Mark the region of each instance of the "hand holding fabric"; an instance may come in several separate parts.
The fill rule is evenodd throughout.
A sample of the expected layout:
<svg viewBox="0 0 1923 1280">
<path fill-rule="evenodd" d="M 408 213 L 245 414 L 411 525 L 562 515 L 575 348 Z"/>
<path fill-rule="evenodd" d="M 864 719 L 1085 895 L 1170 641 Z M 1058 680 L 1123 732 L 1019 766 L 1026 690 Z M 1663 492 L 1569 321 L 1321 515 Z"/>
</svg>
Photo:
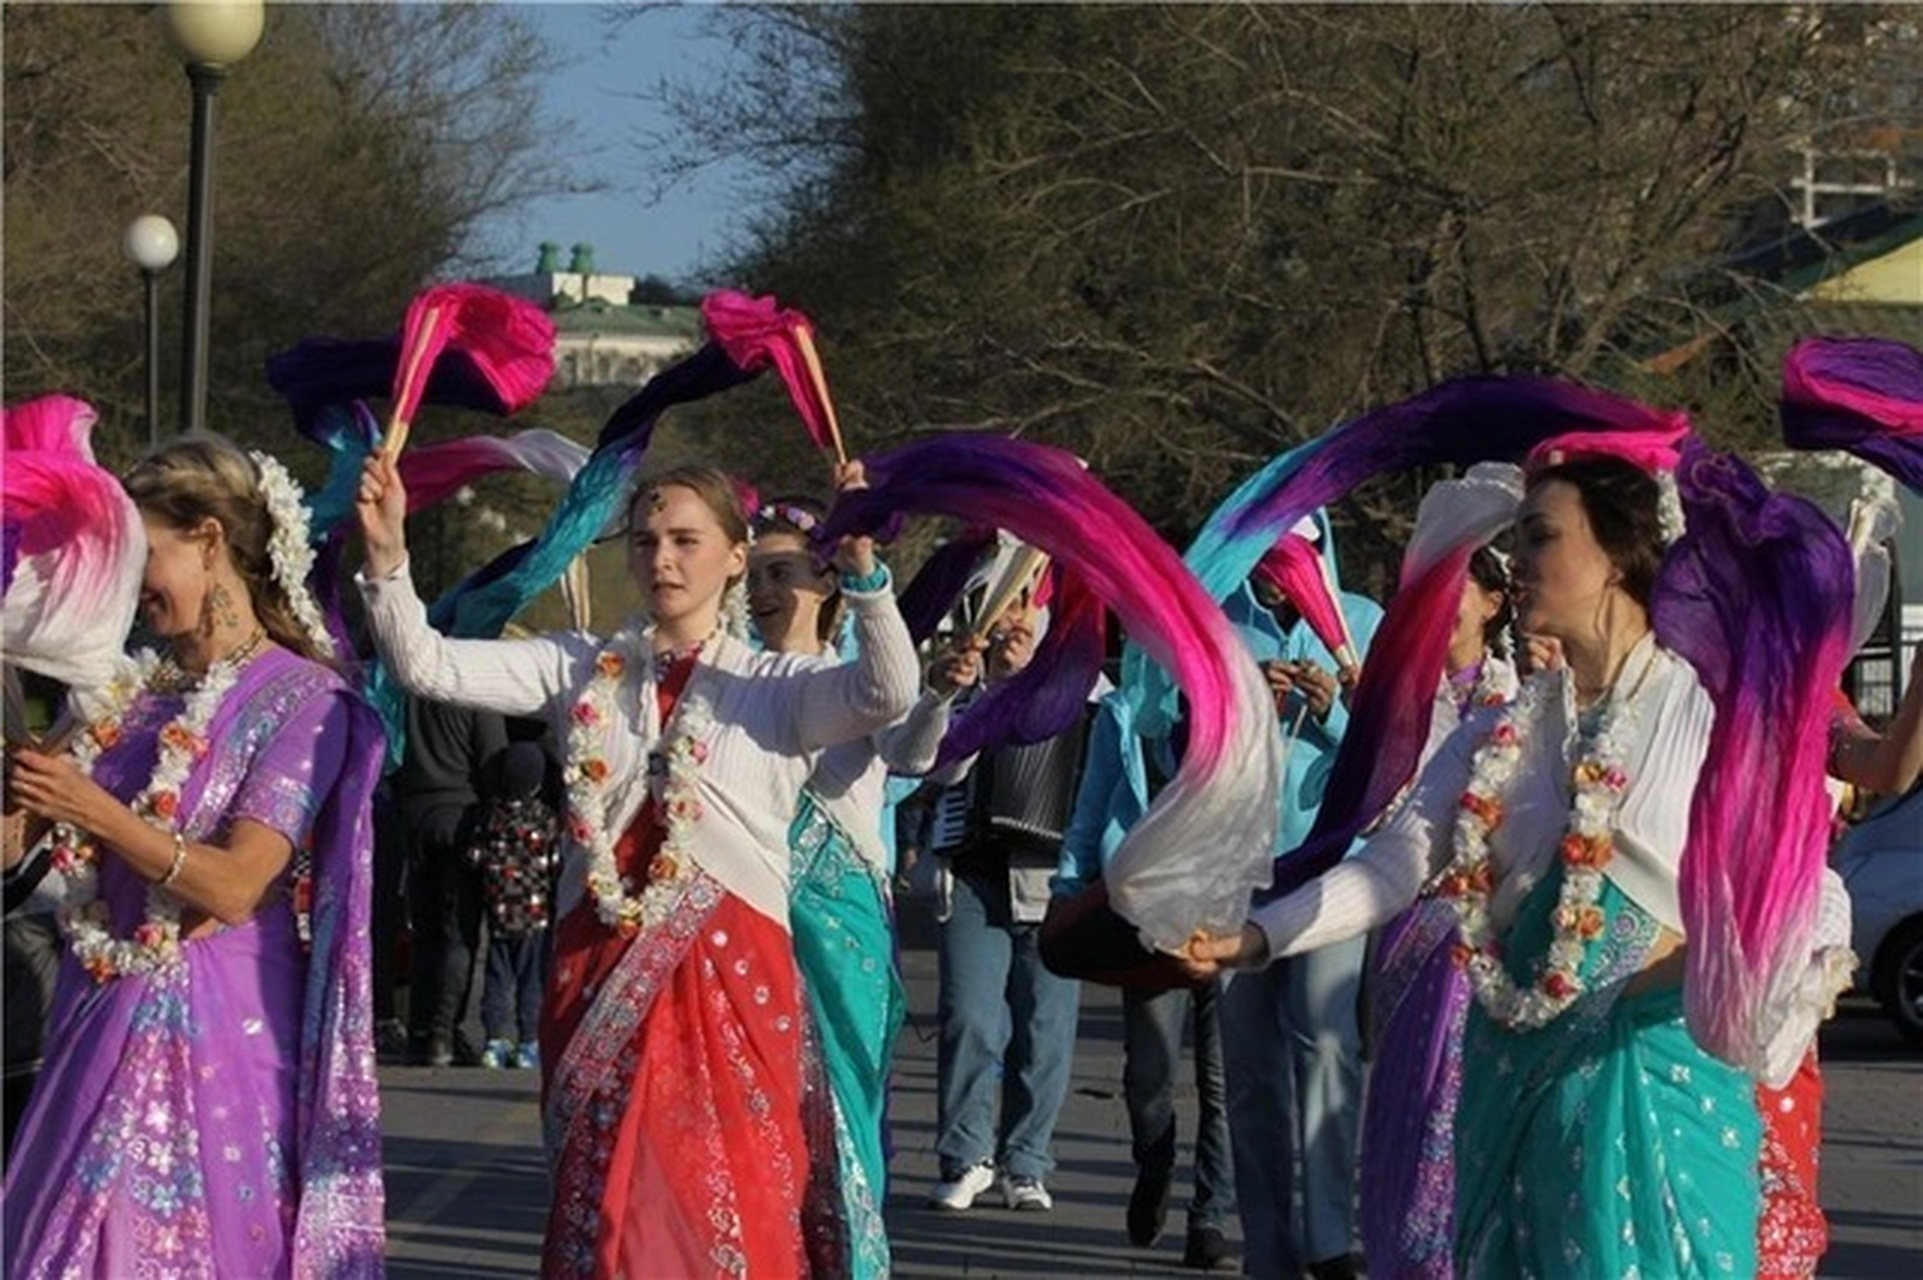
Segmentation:
<svg viewBox="0 0 1923 1280">
<path fill-rule="evenodd" d="M 838 543 L 834 559 L 836 566 L 842 574 L 851 578 L 862 579 L 871 577 L 877 569 L 873 538 L 864 534 L 844 536 Z M 866 489 L 868 485 L 863 464 L 857 459 L 836 464 L 835 481 L 838 493 Z"/>
<path fill-rule="evenodd" d="M 406 560 L 405 527 L 407 496 L 396 458 L 387 452 L 375 452 L 364 464 L 356 505 L 365 548 L 367 570 L 374 576 L 384 576 L 399 567 Z"/>
</svg>

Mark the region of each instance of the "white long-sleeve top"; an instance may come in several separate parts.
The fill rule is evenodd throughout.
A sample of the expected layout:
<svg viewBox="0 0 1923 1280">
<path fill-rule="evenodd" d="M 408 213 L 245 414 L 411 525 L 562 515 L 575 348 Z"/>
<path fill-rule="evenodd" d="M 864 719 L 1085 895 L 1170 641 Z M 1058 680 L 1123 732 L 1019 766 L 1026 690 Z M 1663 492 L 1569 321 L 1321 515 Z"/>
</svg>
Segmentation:
<svg viewBox="0 0 1923 1280">
<path fill-rule="evenodd" d="M 1636 702 L 1634 734 L 1624 749 L 1628 788 L 1611 821 L 1615 853 L 1603 873 L 1663 927 L 1682 933 L 1677 874 L 1688 834 L 1690 804 L 1713 724 L 1714 706 L 1689 665 L 1646 637 L 1627 656 L 1620 685 Z M 1306 952 L 1353 936 L 1388 920 L 1415 899 L 1427 879 L 1449 861 L 1459 801 L 1468 783 L 1472 758 L 1504 711 L 1481 707 L 1467 716 L 1427 764 L 1406 804 L 1357 852 L 1317 879 L 1251 914 L 1268 939 L 1271 958 Z M 1539 688 L 1532 717 L 1517 722 L 1524 739 L 1523 756 L 1502 798 L 1505 818 L 1487 839 L 1498 880 L 1489 905 L 1492 925 L 1505 932 L 1521 902 L 1550 870 L 1569 819 L 1578 731 L 1573 679 L 1561 669 L 1530 678 Z"/>
<path fill-rule="evenodd" d="M 888 873 L 888 853 L 880 824 L 885 805 L 885 789 L 888 773 L 923 774 L 933 765 L 950 722 L 951 700 L 924 692 L 904 718 L 877 733 L 823 749 L 806 787 L 831 821 L 851 838 L 858 853 L 878 875 Z"/>
<path fill-rule="evenodd" d="M 712 704 L 713 726 L 696 783 L 703 814 L 691 833 L 689 855 L 705 871 L 758 912 L 787 928 L 789 876 L 788 833 L 803 788 L 825 747 L 876 732 L 904 715 L 914 703 L 921 673 L 914 648 L 888 585 L 875 592 L 845 591 L 861 648 L 857 662 L 827 667 L 801 656 L 757 652 L 725 635 L 710 651 L 696 675 Z M 556 633 L 525 640 L 452 640 L 434 631 L 404 565 L 385 577 L 359 579 L 372 639 L 398 683 L 416 696 L 513 715 L 546 719 L 564 743 L 570 731 L 570 712 L 596 674 L 595 660 L 605 643 L 587 633 Z M 619 722 L 608 727 L 603 755 L 609 766 L 607 821 L 611 834 L 627 829 L 649 794 L 646 761 L 663 736 L 651 666 L 642 674 L 639 699 L 619 707 Z M 585 888 L 586 856 L 570 845 L 564 860 L 558 908 L 569 911 Z"/>
</svg>

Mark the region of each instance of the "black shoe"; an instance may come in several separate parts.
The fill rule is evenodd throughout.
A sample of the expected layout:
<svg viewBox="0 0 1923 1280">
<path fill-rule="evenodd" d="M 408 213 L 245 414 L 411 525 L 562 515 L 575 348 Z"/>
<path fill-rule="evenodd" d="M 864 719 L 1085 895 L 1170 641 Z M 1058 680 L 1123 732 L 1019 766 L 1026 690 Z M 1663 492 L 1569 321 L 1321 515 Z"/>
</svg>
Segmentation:
<svg viewBox="0 0 1923 1280">
<path fill-rule="evenodd" d="M 1221 1230 L 1213 1227 L 1190 1227 L 1182 1265 L 1188 1268 L 1206 1271 L 1234 1271 L 1240 1269 L 1240 1261 Z"/>
<path fill-rule="evenodd" d="M 1139 1172 L 1128 1204 L 1126 1218 L 1128 1237 L 1132 1245 L 1143 1248 L 1152 1247 L 1163 1233 L 1169 1206 L 1172 1171 L 1143 1169 Z"/>
<path fill-rule="evenodd" d="M 400 1065 L 410 1063 L 412 1056 L 412 1050 L 409 1037 L 403 1024 L 396 1018 L 377 1020 L 374 1037 L 377 1063 L 384 1065 Z"/>
<path fill-rule="evenodd" d="M 455 1058 L 452 1037 L 444 1034 L 436 1033 L 428 1036 L 420 1061 L 420 1065 L 436 1068 L 443 1068 L 453 1066 Z"/>
<path fill-rule="evenodd" d="M 1357 1280 L 1365 1274 L 1361 1257 L 1352 1253 L 1309 1263 L 1305 1271 L 1310 1280 Z"/>
</svg>

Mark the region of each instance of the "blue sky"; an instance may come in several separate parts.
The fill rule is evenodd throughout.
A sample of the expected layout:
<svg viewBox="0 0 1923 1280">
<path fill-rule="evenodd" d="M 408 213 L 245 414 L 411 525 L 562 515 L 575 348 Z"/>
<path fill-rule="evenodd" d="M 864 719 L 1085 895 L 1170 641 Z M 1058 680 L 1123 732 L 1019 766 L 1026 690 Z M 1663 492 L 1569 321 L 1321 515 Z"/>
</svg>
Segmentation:
<svg viewBox="0 0 1923 1280">
<path fill-rule="evenodd" d="M 547 82 L 546 109 L 564 135 L 556 143 L 580 155 L 582 175 L 609 181 L 611 190 L 595 196 L 558 195 L 538 200 L 524 213 L 496 218 L 483 225 L 482 250 L 504 270 L 531 270 L 539 242 L 553 239 L 566 249 L 579 241 L 593 245 L 599 270 L 639 276 L 653 274 L 693 284 L 696 263 L 726 245 L 735 197 L 725 173 L 711 174 L 654 202 L 641 177 L 646 160 L 636 141 L 668 124 L 660 109 L 633 96 L 664 78 L 677 79 L 723 70 L 731 51 L 725 42 L 702 36 L 704 6 L 646 9 L 632 16 L 614 33 L 603 19 L 603 5 L 551 3 L 519 5 L 570 65 Z"/>
</svg>

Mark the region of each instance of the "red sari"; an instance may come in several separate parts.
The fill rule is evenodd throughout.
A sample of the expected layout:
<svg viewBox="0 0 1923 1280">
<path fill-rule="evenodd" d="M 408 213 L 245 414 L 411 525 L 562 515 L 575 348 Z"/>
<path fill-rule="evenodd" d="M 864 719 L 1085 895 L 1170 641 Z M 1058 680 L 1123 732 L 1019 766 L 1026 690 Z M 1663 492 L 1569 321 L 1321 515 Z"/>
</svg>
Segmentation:
<svg viewBox="0 0 1923 1280">
<path fill-rule="evenodd" d="M 547 1145 L 555 1186 L 543 1254 L 543 1276 L 798 1276 L 806 1273 L 800 1216 L 809 1169 L 802 1122 L 803 1020 L 791 939 L 782 926 L 753 910 L 705 873 L 698 873 L 661 924 L 628 937 L 602 924 L 587 896 L 561 921 L 541 1030 Z M 650 798 L 615 846 L 622 874 L 638 885 L 665 836 Z M 693 668 L 691 661 L 672 666 L 658 688 L 664 725 Z"/>
<path fill-rule="evenodd" d="M 1828 1243 L 1827 1221 L 1817 1197 L 1823 1085 L 1813 1045 L 1790 1081 L 1780 1091 L 1758 1084 L 1756 1098 L 1763 1125 L 1761 1156 L 1762 1209 L 1759 1220 L 1758 1275 L 1763 1278 L 1813 1277 Z"/>
</svg>

